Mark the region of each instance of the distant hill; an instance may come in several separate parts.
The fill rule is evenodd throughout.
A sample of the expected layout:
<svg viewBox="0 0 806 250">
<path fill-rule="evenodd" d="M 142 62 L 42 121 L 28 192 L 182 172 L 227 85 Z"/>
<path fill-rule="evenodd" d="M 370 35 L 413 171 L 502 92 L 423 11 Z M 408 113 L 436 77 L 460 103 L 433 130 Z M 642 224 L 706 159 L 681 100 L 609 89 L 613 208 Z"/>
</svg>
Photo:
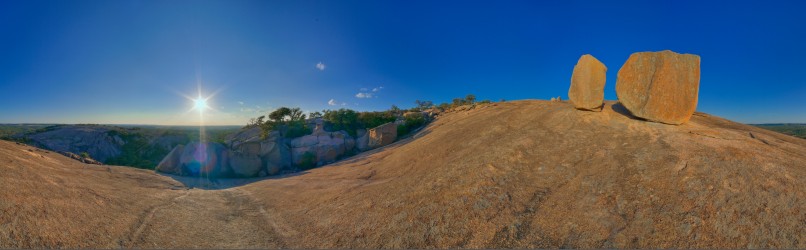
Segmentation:
<svg viewBox="0 0 806 250">
<path fill-rule="evenodd" d="M 493 104 L 475 109 L 444 114 L 412 137 L 323 167 L 290 175 L 252 180 L 249 184 L 233 187 L 226 183 L 208 185 L 219 189 L 186 189 L 178 182 L 152 172 L 123 167 L 85 165 L 56 154 L 0 140 L 0 248 L 30 247 L 95 248 L 445 248 L 806 248 L 806 140 L 731 121 L 703 113 L 695 113 L 689 122 L 678 126 L 647 122 L 629 116 L 621 106 L 606 102 L 603 112 L 578 111 L 566 102 L 518 101 Z"/>
<path fill-rule="evenodd" d="M 779 123 L 777 124 L 751 124 L 751 125 L 778 132 L 781 133 L 797 137 L 806 139 L 806 124 L 792 123 Z"/>
<path fill-rule="evenodd" d="M 200 137 L 199 127 L 189 126 L 126 125 L 78 124 L 74 125 L 60 124 L 5 124 L 0 126 L 0 138 L 24 143 L 44 149 L 62 152 L 68 152 L 79 155 L 83 153 L 106 164 L 130 166 L 140 168 L 153 169 L 172 148 L 179 144 L 186 144 L 191 141 L 198 141 Z M 239 130 L 241 126 L 210 126 L 205 128 L 205 139 L 212 141 L 223 141 L 225 136 Z"/>
</svg>

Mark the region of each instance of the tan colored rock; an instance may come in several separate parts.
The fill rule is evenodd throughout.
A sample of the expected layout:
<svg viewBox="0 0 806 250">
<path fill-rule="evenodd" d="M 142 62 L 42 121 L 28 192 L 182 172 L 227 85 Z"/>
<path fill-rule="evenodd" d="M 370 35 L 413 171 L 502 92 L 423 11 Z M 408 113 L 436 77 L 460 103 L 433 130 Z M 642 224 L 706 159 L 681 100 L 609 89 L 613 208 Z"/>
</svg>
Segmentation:
<svg viewBox="0 0 806 250">
<path fill-rule="evenodd" d="M 681 54 L 666 50 L 659 52 L 641 52 L 632 54 L 619 71 L 616 86 L 616 91 L 619 101 L 634 115 L 652 121 L 670 124 L 681 124 L 688 121 L 696 109 L 700 77 L 700 57 L 692 54 Z"/>
<path fill-rule="evenodd" d="M 369 136 L 368 141 L 368 147 L 373 148 L 384 146 L 390 144 L 396 140 L 397 134 L 397 125 L 394 123 L 387 123 L 374 128 L 373 128 L 368 131 Z"/>
<path fill-rule="evenodd" d="M 568 92 L 568 96 L 570 101 L 577 109 L 593 111 L 601 111 L 603 106 L 607 67 L 593 56 L 587 54 L 580 57 L 574 68 L 571 79 L 571 85 Z M 557 101 L 562 101 L 558 96 Z"/>
</svg>

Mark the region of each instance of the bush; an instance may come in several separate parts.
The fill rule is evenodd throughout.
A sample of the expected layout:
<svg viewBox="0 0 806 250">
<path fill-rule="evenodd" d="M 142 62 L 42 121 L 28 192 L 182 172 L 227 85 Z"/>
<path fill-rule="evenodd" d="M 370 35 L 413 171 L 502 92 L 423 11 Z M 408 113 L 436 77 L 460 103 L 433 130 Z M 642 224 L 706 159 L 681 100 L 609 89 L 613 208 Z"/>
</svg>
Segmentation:
<svg viewBox="0 0 806 250">
<path fill-rule="evenodd" d="M 298 167 L 299 167 L 304 170 L 313 169 L 316 165 L 316 155 L 312 152 L 309 151 L 304 153 L 301 157 L 301 161 Z"/>
<path fill-rule="evenodd" d="M 343 108 L 338 110 L 328 110 L 324 111 L 323 119 L 332 131 L 344 130 L 352 136 L 356 136 L 356 130 L 359 126 L 358 114 L 352 110 Z"/>
<path fill-rule="evenodd" d="M 306 116 L 301 110 L 300 108 L 294 108 L 280 107 L 269 114 L 269 120 L 263 121 L 264 116 L 261 116 L 256 119 L 252 119 L 247 126 L 259 126 L 262 131 L 262 137 L 265 138 L 270 132 L 275 130 L 279 131 L 282 136 L 289 138 L 294 138 L 310 134 L 312 131 L 305 122 Z"/>
<path fill-rule="evenodd" d="M 396 120 L 396 116 L 389 112 L 363 112 L 358 115 L 359 124 L 361 124 L 360 128 L 373 128 L 382 125 L 386 123 L 393 122 Z"/>
<path fill-rule="evenodd" d="M 399 125 L 397 129 L 398 136 L 402 136 L 409 133 L 415 129 L 420 127 L 426 123 L 425 118 L 422 113 L 412 113 L 404 117 L 404 123 Z"/>
</svg>

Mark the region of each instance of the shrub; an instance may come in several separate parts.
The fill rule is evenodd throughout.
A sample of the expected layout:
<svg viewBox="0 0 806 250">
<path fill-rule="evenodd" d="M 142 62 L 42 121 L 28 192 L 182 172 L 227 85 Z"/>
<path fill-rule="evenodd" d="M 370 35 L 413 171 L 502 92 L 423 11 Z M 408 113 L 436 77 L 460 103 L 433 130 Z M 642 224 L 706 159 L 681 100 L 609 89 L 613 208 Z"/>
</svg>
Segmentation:
<svg viewBox="0 0 806 250">
<path fill-rule="evenodd" d="M 86 158 L 90 158 L 89 154 L 86 152 L 81 152 L 80 156 L 83 158 L 88 159 Z"/>
<path fill-rule="evenodd" d="M 356 136 L 356 129 L 359 128 L 358 114 L 352 110 L 343 108 L 338 110 L 326 110 L 323 116 L 325 123 L 330 127 L 331 131 L 344 130 L 352 136 Z"/>
<path fill-rule="evenodd" d="M 312 152 L 309 151 L 302 154 L 299 166 L 301 169 L 305 170 L 314 168 L 316 165 L 316 155 Z"/>
<path fill-rule="evenodd" d="M 362 112 L 358 114 L 358 119 L 360 124 L 360 128 L 373 128 L 389 122 L 394 122 L 397 118 L 390 112 Z"/>
<path fill-rule="evenodd" d="M 407 134 L 419 127 L 425 124 L 425 118 L 422 113 L 413 113 L 405 116 L 403 124 L 398 125 L 397 132 L 398 130 L 398 136 L 402 136 Z"/>
<path fill-rule="evenodd" d="M 300 108 L 296 108 L 280 107 L 269 114 L 269 120 L 266 121 L 262 121 L 263 116 L 253 119 L 254 123 L 251 126 L 260 126 L 262 133 L 262 137 L 266 137 L 271 131 L 275 130 L 279 131 L 282 136 L 289 138 L 294 138 L 306 135 L 312 132 L 305 122 L 306 116 L 301 110 Z"/>
</svg>

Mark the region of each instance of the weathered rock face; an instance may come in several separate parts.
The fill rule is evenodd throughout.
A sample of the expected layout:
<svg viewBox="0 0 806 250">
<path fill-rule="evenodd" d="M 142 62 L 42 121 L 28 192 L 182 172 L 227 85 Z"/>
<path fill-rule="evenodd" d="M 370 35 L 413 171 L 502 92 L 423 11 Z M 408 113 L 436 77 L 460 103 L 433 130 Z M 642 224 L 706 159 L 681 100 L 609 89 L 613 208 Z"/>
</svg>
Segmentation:
<svg viewBox="0 0 806 250">
<path fill-rule="evenodd" d="M 601 111 L 604 99 L 604 88 L 606 80 L 606 73 L 607 69 L 605 65 L 591 55 L 587 54 L 580 57 L 577 64 L 575 65 L 571 79 L 571 85 L 568 92 L 568 97 L 577 109 L 595 111 Z"/>
<path fill-rule="evenodd" d="M 235 152 L 230 155 L 229 159 L 229 163 L 235 175 L 241 177 L 252 177 L 257 176 L 259 172 L 263 169 L 263 165 L 261 159 L 256 155 Z"/>
<path fill-rule="evenodd" d="M 667 50 L 659 52 L 641 52 L 632 54 L 619 71 L 616 86 L 616 91 L 619 101 L 634 115 L 649 120 L 669 124 L 681 124 L 687 122 L 696 109 L 700 76 L 700 57 L 692 54 L 680 54 Z"/>
<path fill-rule="evenodd" d="M 182 170 L 183 174 L 196 176 L 201 175 L 209 175 L 216 176 L 225 175 L 230 172 L 229 163 L 228 159 L 229 155 L 226 149 L 222 144 L 216 143 L 192 143 L 185 146 L 179 159 L 179 166 Z"/>
<path fill-rule="evenodd" d="M 178 145 L 171 150 L 167 156 L 157 165 L 156 170 L 157 171 L 165 173 L 176 174 L 181 175 L 181 167 L 180 160 L 181 156 L 184 151 L 184 145 Z"/>
<path fill-rule="evenodd" d="M 370 149 L 368 145 L 369 140 L 369 136 L 366 130 L 364 129 L 358 129 L 357 132 L 357 139 L 355 139 L 355 146 L 358 150 L 363 151 Z"/>
<path fill-rule="evenodd" d="M 66 125 L 56 127 L 51 130 L 29 135 L 28 138 L 37 146 L 55 151 L 64 152 L 70 152 L 76 154 L 80 154 L 85 151 L 93 158 L 104 163 L 109 159 L 120 156 L 122 152 L 122 147 L 125 143 L 121 137 L 117 135 L 117 132 L 106 126 L 84 125 Z"/>
<path fill-rule="evenodd" d="M 368 131 L 368 148 L 375 148 L 383 146 L 390 144 L 396 140 L 397 136 L 397 125 L 394 123 L 387 123 L 374 128 L 373 128 Z"/>
<path fill-rule="evenodd" d="M 291 157 L 294 164 L 299 165 L 302 161 L 302 157 L 306 152 L 310 152 L 316 154 L 316 162 L 320 164 L 324 164 L 336 161 L 340 157 L 344 155 L 355 147 L 355 140 L 344 131 L 330 132 L 319 131 L 318 133 L 295 138 L 288 143 L 291 150 Z"/>
</svg>

